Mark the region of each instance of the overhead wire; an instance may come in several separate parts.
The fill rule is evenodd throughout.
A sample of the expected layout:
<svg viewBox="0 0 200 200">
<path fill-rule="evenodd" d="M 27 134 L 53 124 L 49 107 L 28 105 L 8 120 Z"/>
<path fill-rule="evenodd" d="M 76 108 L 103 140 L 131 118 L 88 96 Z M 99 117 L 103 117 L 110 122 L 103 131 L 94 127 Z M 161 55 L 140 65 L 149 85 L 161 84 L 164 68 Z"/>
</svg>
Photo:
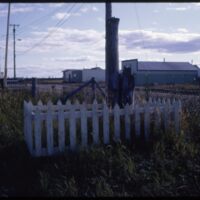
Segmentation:
<svg viewBox="0 0 200 200">
<path fill-rule="evenodd" d="M 145 44 L 142 35 L 143 37 L 142 31 L 140 30 L 142 30 L 140 21 L 139 16 L 136 5 L 136 3 L 134 3 L 134 6 L 136 18 L 139 29 L 139 32 L 141 36 L 141 39 L 143 47 L 145 47 Z M 146 52 L 144 52 L 146 59 L 147 60 L 148 60 L 148 56 Z"/>
<path fill-rule="evenodd" d="M 51 31 L 38 42 L 30 48 L 21 53 L 17 54 L 19 55 L 23 55 L 27 53 L 33 49 L 39 46 L 48 38 L 55 32 L 56 32 L 56 30 L 60 27 L 70 18 L 72 9 L 74 8 L 75 4 L 72 5 L 72 6 L 61 19 L 61 20 L 58 21 L 55 26 L 56 26 L 56 29 L 55 29 Z"/>
<path fill-rule="evenodd" d="M 20 27 L 20 30 L 15 34 L 18 35 L 26 31 L 25 27 L 26 29 L 26 27 L 36 23 L 38 22 L 38 23 L 37 25 L 45 22 L 48 18 L 48 16 L 50 16 L 57 12 L 58 11 L 64 8 L 66 8 L 70 5 L 67 4 L 61 7 L 56 8 L 52 11 L 51 11 L 48 13 L 40 17 L 35 19 L 28 23 Z M 5 34 L 3 35 L 0 36 L 2 38 L 3 38 L 7 35 Z M 12 9 L 11 12 L 12 14 Z"/>
<path fill-rule="evenodd" d="M 62 7 L 55 8 L 54 10 L 50 12 L 45 15 L 42 16 L 38 18 L 33 20 L 27 24 L 21 27 L 20 26 L 20 31 L 17 32 L 18 35 L 26 31 L 24 28 L 33 24 L 37 23 L 37 25 L 43 23 L 48 19 L 50 19 L 47 17 L 51 16 L 58 11 L 64 8 L 66 8 L 70 5 L 67 4 Z"/>
</svg>

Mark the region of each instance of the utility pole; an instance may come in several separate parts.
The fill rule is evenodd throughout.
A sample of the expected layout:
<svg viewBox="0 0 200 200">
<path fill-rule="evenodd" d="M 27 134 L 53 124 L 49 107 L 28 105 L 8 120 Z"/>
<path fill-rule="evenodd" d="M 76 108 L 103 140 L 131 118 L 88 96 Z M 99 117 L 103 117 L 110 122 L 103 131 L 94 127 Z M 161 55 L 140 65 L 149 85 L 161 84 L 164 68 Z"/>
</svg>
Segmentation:
<svg viewBox="0 0 200 200">
<path fill-rule="evenodd" d="M 16 47 L 15 43 L 16 44 L 15 38 L 16 28 L 14 27 L 19 27 L 19 25 L 17 24 L 11 24 L 9 25 L 13 27 L 13 58 L 14 72 L 14 79 L 16 79 L 16 50 L 15 45 Z"/>
<path fill-rule="evenodd" d="M 9 1 L 8 8 L 7 22 L 7 26 L 6 41 L 5 56 L 5 63 L 4 74 L 3 87 L 6 88 L 7 86 L 7 64 L 8 50 L 8 45 L 9 31 L 10 16 L 10 4 L 11 4 Z"/>
<path fill-rule="evenodd" d="M 114 106 L 117 103 L 119 103 L 119 62 L 118 43 L 118 32 L 119 18 L 112 17 L 112 10 L 111 3 L 106 3 L 106 52 L 106 81 L 108 101 L 110 105 Z"/>
<path fill-rule="evenodd" d="M 108 21 L 112 16 L 112 11 L 111 2 L 106 2 L 105 20 L 105 26 L 106 24 L 105 31 L 105 39 L 106 37 L 105 44 L 106 51 L 105 54 L 105 60 L 106 76 L 106 86 L 108 86 L 109 82 L 109 74 L 108 70 L 109 72 L 108 65 L 108 51 L 109 53 L 108 44 L 108 33 L 109 35 Z M 107 89 L 108 91 L 108 88 Z"/>
</svg>

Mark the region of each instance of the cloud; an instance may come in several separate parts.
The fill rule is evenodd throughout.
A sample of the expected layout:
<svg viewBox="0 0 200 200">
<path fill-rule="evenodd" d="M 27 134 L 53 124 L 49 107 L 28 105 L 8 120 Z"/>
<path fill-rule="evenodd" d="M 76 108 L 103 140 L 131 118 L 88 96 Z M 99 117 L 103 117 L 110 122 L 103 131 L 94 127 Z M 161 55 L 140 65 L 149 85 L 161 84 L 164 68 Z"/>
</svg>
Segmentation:
<svg viewBox="0 0 200 200">
<path fill-rule="evenodd" d="M 183 28 L 178 28 L 177 31 L 180 32 L 187 33 L 189 31 L 187 29 Z"/>
<path fill-rule="evenodd" d="M 53 17 L 54 19 L 58 19 L 59 20 L 64 18 L 65 17 L 69 17 L 70 15 L 70 13 L 64 12 L 58 12 L 60 13 L 56 13 Z"/>
<path fill-rule="evenodd" d="M 189 5 L 184 5 L 186 6 L 182 6 L 178 7 L 176 6 L 170 7 L 166 7 L 166 10 L 171 10 L 174 11 L 172 10 L 179 11 L 185 11 L 191 9 L 191 6 Z"/>
<path fill-rule="evenodd" d="M 104 22 L 105 21 L 102 17 L 98 17 L 97 20 L 100 22 Z"/>
<path fill-rule="evenodd" d="M 197 6 L 195 7 L 200 7 L 200 3 L 192 3 L 192 5 Z"/>
<path fill-rule="evenodd" d="M 95 6 L 92 6 L 91 10 L 97 12 L 98 10 L 99 9 Z"/>
<path fill-rule="evenodd" d="M 94 54 L 100 54 L 104 53 L 105 43 L 105 33 L 91 29 L 84 30 L 64 28 L 59 28 L 51 27 L 45 32 L 37 31 L 33 31 L 31 37 L 25 38 L 20 43 L 18 50 L 22 51 L 32 46 L 43 38 L 50 33 L 52 33 L 49 38 L 48 38 L 32 51 L 42 53 L 56 51 L 58 50 L 68 52 L 73 55 L 73 53 L 78 52 L 82 52 Z M 170 33 L 148 30 L 119 30 L 119 45 L 124 47 L 127 51 L 139 49 L 144 50 L 153 50 L 158 52 L 177 53 L 184 53 L 186 52 L 191 53 L 200 51 L 200 33 L 190 33 L 187 29 L 183 28 L 178 28 L 176 32 Z"/>
<path fill-rule="evenodd" d="M 194 33 L 181 32 L 175 33 L 162 33 L 164 32 L 142 31 L 135 30 L 133 31 L 122 31 L 119 33 L 120 37 L 121 45 L 123 45 L 129 50 L 137 48 L 142 49 L 146 49 L 169 53 L 190 53 L 200 51 L 200 34 Z"/>
<path fill-rule="evenodd" d="M 85 13 L 89 11 L 89 8 L 87 7 L 85 7 L 80 10 L 82 13 Z"/>
<path fill-rule="evenodd" d="M 98 10 L 99 9 L 95 6 L 89 5 L 91 6 L 86 6 L 81 9 L 80 8 L 80 12 L 84 13 L 88 13 L 90 11 L 97 12 Z"/>
<path fill-rule="evenodd" d="M 33 8 L 32 7 L 28 7 L 22 8 L 18 7 L 20 8 L 14 8 L 12 9 L 11 7 L 11 12 L 12 14 L 17 13 L 23 13 L 33 11 Z"/>
<path fill-rule="evenodd" d="M 65 5 L 65 3 L 49 3 L 48 6 L 53 8 L 57 8 L 61 7 Z"/>
<path fill-rule="evenodd" d="M 82 8 L 81 8 L 79 12 L 74 12 L 70 13 L 64 12 L 59 12 L 55 14 L 52 18 L 54 19 L 58 19 L 59 20 L 66 16 L 66 17 L 75 16 L 81 16 L 83 14 L 90 12 L 97 12 L 98 10 L 99 9 L 95 6 L 87 6 L 89 5 L 86 6 Z"/>
<path fill-rule="evenodd" d="M 66 62 L 83 62 L 91 60 L 89 56 L 82 56 L 78 57 L 65 57 L 53 58 L 53 61 Z"/>
<path fill-rule="evenodd" d="M 152 13 L 159 13 L 160 11 L 156 9 L 152 11 L 154 12 Z"/>
<path fill-rule="evenodd" d="M 58 28 L 52 27 L 48 29 L 48 32 L 33 32 L 33 35 L 42 36 L 44 36 L 52 32 L 56 33 L 57 34 L 52 34 L 48 40 L 51 41 L 55 41 L 56 43 L 59 41 L 67 41 L 73 43 L 81 43 L 88 44 L 92 43 L 97 42 L 102 39 L 103 39 L 104 34 L 103 32 L 99 32 L 95 30 L 91 29 L 83 30 L 76 29 L 60 28 Z"/>
<path fill-rule="evenodd" d="M 71 16 L 80 16 L 80 13 L 71 13 L 63 12 L 60 12 L 56 13 L 53 17 L 53 19 L 57 19 L 60 20 L 64 18 L 64 17 L 68 17 L 67 18 Z"/>
<path fill-rule="evenodd" d="M 154 22 L 153 20 L 152 25 L 157 25 L 158 24 L 155 20 Z"/>
<path fill-rule="evenodd" d="M 30 4 L 24 3 L 21 3 L 17 4 L 11 4 L 11 10 L 10 8 L 11 15 L 16 14 L 26 13 L 36 11 L 40 11 L 40 12 L 45 10 L 45 8 L 44 4 L 40 3 Z M 1 9 L 0 16 L 6 16 L 8 12 L 8 7 L 5 3 L 6 6 L 0 7 Z"/>
<path fill-rule="evenodd" d="M 13 9 L 11 5 L 11 12 L 10 10 L 11 14 L 21 13 L 25 13 L 33 11 L 33 7 L 17 7 L 19 8 L 15 7 Z M 7 7 L 6 9 L 1 10 L 0 15 L 0 16 L 4 16 L 7 15 L 8 11 Z"/>
<path fill-rule="evenodd" d="M 35 53 L 46 53 L 54 51 L 68 51 L 72 53 L 80 51 L 81 52 L 86 51 L 84 52 L 94 51 L 98 52 L 101 51 L 105 44 L 104 33 L 105 32 L 99 32 L 95 30 L 90 29 L 84 30 L 75 29 L 59 28 L 52 27 L 45 31 L 33 31 L 31 36 L 24 38 L 22 42 L 21 40 L 19 47 L 18 48 L 19 54 L 22 53 L 31 47 L 39 43 L 39 45 L 30 52 Z M 40 43 L 46 35 L 50 35 L 49 36 L 45 41 Z"/>
</svg>

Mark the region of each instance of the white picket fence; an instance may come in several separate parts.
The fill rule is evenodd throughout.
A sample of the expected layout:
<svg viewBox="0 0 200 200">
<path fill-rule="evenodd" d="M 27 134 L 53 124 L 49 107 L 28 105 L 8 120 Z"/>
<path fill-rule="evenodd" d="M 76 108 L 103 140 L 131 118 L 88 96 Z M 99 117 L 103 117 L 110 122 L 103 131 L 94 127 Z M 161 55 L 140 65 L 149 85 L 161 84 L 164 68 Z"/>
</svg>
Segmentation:
<svg viewBox="0 0 200 200">
<path fill-rule="evenodd" d="M 33 105 L 30 101 L 28 102 L 24 101 L 24 129 L 25 141 L 32 156 L 47 156 L 70 150 L 74 151 L 80 148 L 86 148 L 92 145 L 96 145 L 101 143 L 108 144 L 113 140 L 117 141 L 121 139 L 123 133 L 126 140 L 131 140 L 131 134 L 134 132 L 137 138 L 141 135 L 141 126 L 142 120 L 144 125 L 144 132 L 145 140 L 148 140 L 150 136 L 150 122 L 154 119 L 153 121 L 158 131 L 161 127 L 161 120 L 164 125 L 164 130 L 168 130 L 170 127 L 170 123 L 173 122 L 175 131 L 178 133 L 180 129 L 181 109 L 181 104 L 180 100 L 174 100 L 170 101 L 170 99 L 158 99 L 158 100 L 150 98 L 146 105 L 142 107 L 135 105 L 126 105 L 122 110 L 117 104 L 113 109 L 109 108 L 105 102 L 103 104 L 99 104 L 95 101 L 91 104 L 79 104 L 78 102 L 71 104 L 69 100 L 64 106 L 59 100 L 55 106 L 50 100 L 45 106 L 40 100 L 37 105 Z M 92 128 L 92 132 L 89 132 L 88 120 L 91 120 Z M 121 131 L 121 117 L 124 121 L 124 132 Z M 77 132 L 78 127 L 77 122 L 79 119 L 79 143 L 78 140 Z M 92 139 L 92 143 L 88 143 L 89 134 Z M 133 124 L 135 128 L 132 128 L 131 124 Z M 101 124 L 99 118 L 102 118 Z M 100 133 L 100 128 L 103 130 Z M 145 116 L 142 118 L 141 114 Z M 66 139 L 68 138 L 68 145 Z M 57 145 L 55 141 L 55 140 L 57 140 Z"/>
</svg>

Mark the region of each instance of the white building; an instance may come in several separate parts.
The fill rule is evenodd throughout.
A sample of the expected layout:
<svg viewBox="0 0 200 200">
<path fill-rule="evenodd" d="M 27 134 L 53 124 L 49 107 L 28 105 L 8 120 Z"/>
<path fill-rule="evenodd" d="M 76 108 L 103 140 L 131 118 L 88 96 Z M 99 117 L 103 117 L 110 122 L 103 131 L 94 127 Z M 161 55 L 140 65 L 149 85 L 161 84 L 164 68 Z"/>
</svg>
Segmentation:
<svg viewBox="0 0 200 200">
<path fill-rule="evenodd" d="M 94 67 L 96 68 L 86 69 L 68 69 L 63 71 L 63 77 L 64 81 L 69 82 L 86 82 L 90 80 L 92 78 L 96 78 L 94 79 L 98 82 L 105 82 L 105 70 L 99 67 Z"/>
</svg>

